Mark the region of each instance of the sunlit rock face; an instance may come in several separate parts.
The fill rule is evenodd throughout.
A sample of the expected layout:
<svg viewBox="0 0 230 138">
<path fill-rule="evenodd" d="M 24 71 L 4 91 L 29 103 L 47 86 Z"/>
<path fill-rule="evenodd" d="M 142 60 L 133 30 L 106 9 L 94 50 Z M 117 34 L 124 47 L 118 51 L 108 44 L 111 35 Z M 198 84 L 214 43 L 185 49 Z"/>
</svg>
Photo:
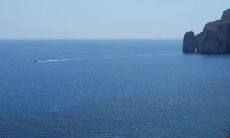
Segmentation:
<svg viewBox="0 0 230 138">
<path fill-rule="evenodd" d="M 190 51 L 195 52 L 197 52 L 203 54 L 221 54 L 230 53 L 230 9 L 229 9 L 225 11 L 224 12 L 221 19 L 222 20 L 219 20 L 212 22 L 206 24 L 204 28 L 203 32 L 193 37 L 188 37 L 188 33 L 185 34 L 184 40 L 183 51 L 186 52 L 188 51 L 184 50 L 185 49 L 189 49 L 193 47 L 195 49 Z M 195 37 L 195 41 L 194 38 Z M 194 45 L 195 43 L 195 47 Z"/>
</svg>

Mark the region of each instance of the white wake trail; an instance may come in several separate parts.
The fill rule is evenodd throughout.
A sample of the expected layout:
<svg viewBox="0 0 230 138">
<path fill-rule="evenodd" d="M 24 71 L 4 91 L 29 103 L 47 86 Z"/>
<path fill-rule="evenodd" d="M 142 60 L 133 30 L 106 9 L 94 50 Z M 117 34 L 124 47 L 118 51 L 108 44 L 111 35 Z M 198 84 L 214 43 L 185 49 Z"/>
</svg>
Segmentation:
<svg viewBox="0 0 230 138">
<path fill-rule="evenodd" d="M 57 59 L 41 60 L 37 60 L 33 62 L 42 63 L 58 62 L 69 61 L 77 61 L 88 60 L 92 60 L 107 59 L 111 59 L 126 58 L 132 58 L 136 57 L 147 58 L 153 58 L 155 56 L 174 56 L 181 55 L 181 53 L 176 53 L 172 54 L 158 54 L 142 55 L 131 55 L 119 56 L 103 57 L 98 57 L 84 58 L 80 58 L 64 59 Z"/>
</svg>

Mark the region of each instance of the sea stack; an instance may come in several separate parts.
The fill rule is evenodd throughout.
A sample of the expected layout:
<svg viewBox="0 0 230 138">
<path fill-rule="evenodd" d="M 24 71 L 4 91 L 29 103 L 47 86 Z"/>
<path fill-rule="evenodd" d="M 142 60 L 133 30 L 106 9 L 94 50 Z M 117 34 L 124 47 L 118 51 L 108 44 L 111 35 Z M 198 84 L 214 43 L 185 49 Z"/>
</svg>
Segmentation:
<svg viewBox="0 0 230 138">
<path fill-rule="evenodd" d="M 225 11 L 224 12 L 221 19 L 213 22 L 207 23 L 201 33 L 195 36 L 195 34 L 191 31 L 186 33 L 184 37 L 183 44 L 183 52 L 186 53 L 195 53 L 195 52 L 203 54 L 225 54 L 230 53 L 230 9 L 229 9 Z"/>
<path fill-rule="evenodd" d="M 195 52 L 196 46 L 196 42 L 195 38 L 196 40 L 194 32 L 190 31 L 191 32 L 187 32 L 184 37 L 183 46 L 183 52 L 190 53 L 191 53 Z"/>
</svg>

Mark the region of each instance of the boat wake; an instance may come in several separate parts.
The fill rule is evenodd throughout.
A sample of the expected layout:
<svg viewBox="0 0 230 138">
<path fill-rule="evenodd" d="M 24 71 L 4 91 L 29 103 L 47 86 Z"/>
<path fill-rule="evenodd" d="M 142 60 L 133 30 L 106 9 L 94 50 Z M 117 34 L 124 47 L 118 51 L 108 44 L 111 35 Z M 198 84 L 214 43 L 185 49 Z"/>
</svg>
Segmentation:
<svg viewBox="0 0 230 138">
<path fill-rule="evenodd" d="M 176 53 L 172 54 L 158 54 L 142 55 L 133 55 L 119 56 L 103 57 L 94 57 L 84 58 L 80 58 L 64 59 L 55 59 L 41 60 L 37 60 L 33 62 L 42 63 L 58 62 L 71 61 L 77 61 L 88 60 L 92 60 L 107 59 L 112 59 L 127 58 L 133 58 L 137 57 L 142 58 L 153 58 L 157 56 L 177 56 L 182 54 L 180 53 Z"/>
</svg>

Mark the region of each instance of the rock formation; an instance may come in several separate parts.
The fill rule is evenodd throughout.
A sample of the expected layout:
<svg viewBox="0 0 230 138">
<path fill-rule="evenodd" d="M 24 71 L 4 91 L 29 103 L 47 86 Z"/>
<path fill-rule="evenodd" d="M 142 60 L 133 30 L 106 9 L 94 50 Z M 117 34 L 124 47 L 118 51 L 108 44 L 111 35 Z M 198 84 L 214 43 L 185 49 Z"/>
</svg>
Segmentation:
<svg viewBox="0 0 230 138">
<path fill-rule="evenodd" d="M 192 32 L 187 32 L 184 37 L 183 46 L 183 52 L 191 53 L 195 52 L 196 46 L 196 40 L 194 32 L 190 31 Z"/>
<path fill-rule="evenodd" d="M 230 53 L 230 9 L 229 9 L 225 11 L 224 12 L 221 19 L 222 20 L 219 20 L 212 22 L 206 24 L 203 31 L 199 34 L 195 36 L 193 32 L 187 32 L 184 37 L 183 46 L 183 52 L 187 53 L 190 52 L 197 52 L 203 54 L 221 54 Z"/>
</svg>

